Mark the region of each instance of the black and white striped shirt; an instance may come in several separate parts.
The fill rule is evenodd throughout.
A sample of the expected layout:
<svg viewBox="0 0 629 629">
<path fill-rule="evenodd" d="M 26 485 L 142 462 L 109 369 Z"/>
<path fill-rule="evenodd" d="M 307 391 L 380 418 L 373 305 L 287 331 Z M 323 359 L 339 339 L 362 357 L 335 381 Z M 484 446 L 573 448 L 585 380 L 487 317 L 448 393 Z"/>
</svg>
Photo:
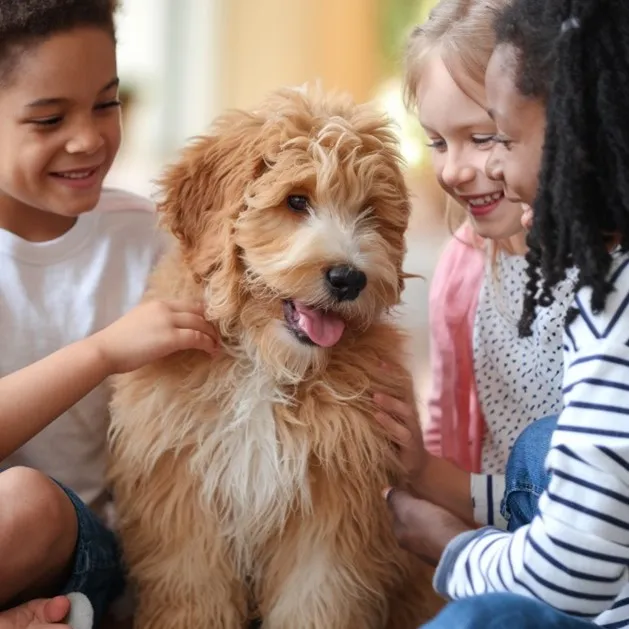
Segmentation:
<svg viewBox="0 0 629 629">
<path fill-rule="evenodd" d="M 466 533 L 452 540 L 442 558 L 435 577 L 435 586 L 439 592 L 453 599 L 491 592 L 511 592 L 539 599 L 563 611 L 612 629 L 629 626 L 629 254 L 615 256 L 611 278 L 616 290 L 608 298 L 604 312 L 594 315 L 590 306 L 590 289 L 581 289 L 574 300 L 580 314 L 564 334 L 564 404 L 546 462 L 552 476 L 548 489 L 539 500 L 539 513 L 530 524 L 511 534 L 489 527 Z"/>
</svg>

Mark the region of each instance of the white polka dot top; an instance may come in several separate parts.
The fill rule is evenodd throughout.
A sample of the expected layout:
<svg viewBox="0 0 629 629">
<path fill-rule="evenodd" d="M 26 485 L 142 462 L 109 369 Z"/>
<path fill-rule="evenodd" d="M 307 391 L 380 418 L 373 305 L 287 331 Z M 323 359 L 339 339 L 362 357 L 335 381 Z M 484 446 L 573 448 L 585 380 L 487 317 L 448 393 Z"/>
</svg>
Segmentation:
<svg viewBox="0 0 629 629">
<path fill-rule="evenodd" d="M 487 428 L 483 444 L 481 466 L 484 474 L 503 474 L 510 450 L 516 438 L 527 425 L 540 418 L 560 412 L 562 405 L 561 391 L 563 375 L 562 346 L 563 330 L 566 312 L 573 298 L 573 280 L 566 280 L 555 289 L 555 302 L 550 307 L 539 309 L 532 327 L 532 336 L 524 338 L 518 337 L 517 324 L 522 308 L 527 264 L 524 257 L 500 252 L 494 265 L 489 260 L 479 298 L 473 336 L 474 367 L 479 400 Z"/>
</svg>

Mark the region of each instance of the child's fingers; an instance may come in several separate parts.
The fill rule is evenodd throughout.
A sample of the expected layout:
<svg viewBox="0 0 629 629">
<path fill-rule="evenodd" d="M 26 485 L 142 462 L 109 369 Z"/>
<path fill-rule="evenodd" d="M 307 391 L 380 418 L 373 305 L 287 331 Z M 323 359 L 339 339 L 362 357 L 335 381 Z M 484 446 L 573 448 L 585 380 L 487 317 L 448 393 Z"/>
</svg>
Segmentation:
<svg viewBox="0 0 629 629">
<path fill-rule="evenodd" d="M 205 304 L 201 301 L 186 299 L 177 299 L 173 300 L 167 300 L 162 302 L 172 313 L 190 313 L 203 317 L 205 312 Z"/>
<path fill-rule="evenodd" d="M 374 396 L 374 401 L 382 410 L 399 418 L 406 423 L 406 422 L 414 420 L 414 412 L 412 406 L 404 401 L 382 393 L 376 393 Z"/>
<path fill-rule="evenodd" d="M 204 351 L 208 353 L 215 353 L 219 347 L 218 343 L 214 337 L 199 331 L 187 328 L 176 330 L 176 336 L 177 350 L 185 350 L 194 349 Z"/>
<path fill-rule="evenodd" d="M 524 229 L 529 230 L 531 229 L 533 220 L 533 212 L 532 208 L 528 205 L 522 202 L 522 212 L 521 222 Z"/>
<path fill-rule="evenodd" d="M 51 599 L 36 599 L 29 602 L 26 605 L 33 616 L 39 623 L 48 624 L 60 623 L 66 616 L 70 609 L 70 602 L 66 596 L 58 596 Z"/>
<path fill-rule="evenodd" d="M 375 420 L 379 423 L 386 432 L 391 440 L 395 443 L 401 446 L 406 446 L 412 440 L 412 436 L 409 430 L 402 424 L 386 413 L 378 412 L 374 416 Z"/>
<path fill-rule="evenodd" d="M 203 318 L 202 316 L 188 312 L 179 312 L 174 314 L 172 320 L 174 327 L 181 329 L 188 329 L 200 332 L 206 335 L 216 338 L 218 334 L 214 326 Z"/>
</svg>

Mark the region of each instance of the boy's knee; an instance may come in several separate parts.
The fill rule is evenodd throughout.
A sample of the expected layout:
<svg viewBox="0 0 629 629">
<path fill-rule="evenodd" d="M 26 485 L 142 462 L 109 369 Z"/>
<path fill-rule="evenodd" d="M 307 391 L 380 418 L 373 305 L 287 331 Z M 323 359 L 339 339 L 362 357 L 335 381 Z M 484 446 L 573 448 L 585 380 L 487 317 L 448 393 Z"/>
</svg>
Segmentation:
<svg viewBox="0 0 629 629">
<path fill-rule="evenodd" d="M 0 503 L 3 507 L 0 517 L 0 537 L 15 542 L 21 539 L 26 539 L 31 547 L 39 547 L 38 551 L 46 551 L 51 547 L 64 541 L 70 545 L 77 534 L 77 524 L 75 508 L 65 492 L 49 477 L 34 469 L 23 467 L 14 467 L 0 473 Z"/>
</svg>

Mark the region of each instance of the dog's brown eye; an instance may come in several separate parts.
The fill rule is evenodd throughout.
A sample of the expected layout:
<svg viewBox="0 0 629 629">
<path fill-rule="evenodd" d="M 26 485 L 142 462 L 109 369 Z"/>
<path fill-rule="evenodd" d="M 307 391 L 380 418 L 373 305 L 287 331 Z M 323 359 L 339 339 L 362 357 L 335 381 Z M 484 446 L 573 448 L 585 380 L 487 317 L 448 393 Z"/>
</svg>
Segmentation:
<svg viewBox="0 0 629 629">
<path fill-rule="evenodd" d="M 308 198 L 304 196 L 300 195 L 290 195 L 287 199 L 287 203 L 289 207 L 293 210 L 297 212 L 305 212 L 309 210 L 309 205 Z"/>
</svg>

